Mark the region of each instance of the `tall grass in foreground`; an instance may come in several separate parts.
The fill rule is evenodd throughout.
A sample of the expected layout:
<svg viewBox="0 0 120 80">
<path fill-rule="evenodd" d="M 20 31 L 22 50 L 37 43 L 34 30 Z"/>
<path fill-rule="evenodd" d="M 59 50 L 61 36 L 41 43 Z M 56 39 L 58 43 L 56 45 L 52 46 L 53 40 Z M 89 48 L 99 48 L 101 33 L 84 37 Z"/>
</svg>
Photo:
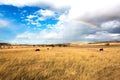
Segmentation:
<svg viewBox="0 0 120 80">
<path fill-rule="evenodd" d="M 119 47 L 105 48 L 107 49 L 103 52 L 99 52 L 96 48 L 71 48 L 67 47 L 69 48 L 55 48 L 48 50 L 43 49 L 39 52 L 36 52 L 33 50 L 15 51 L 17 50 L 11 51 L 7 50 L 9 51 L 4 50 L 0 52 L 0 80 L 120 80 L 120 49 Z"/>
</svg>

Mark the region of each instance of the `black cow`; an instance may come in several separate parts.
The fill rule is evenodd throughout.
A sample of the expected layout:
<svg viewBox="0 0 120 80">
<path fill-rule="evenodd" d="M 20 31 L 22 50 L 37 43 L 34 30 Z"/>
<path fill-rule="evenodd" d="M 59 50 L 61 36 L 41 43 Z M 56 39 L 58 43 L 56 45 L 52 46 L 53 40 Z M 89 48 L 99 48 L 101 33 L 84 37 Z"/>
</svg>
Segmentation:
<svg viewBox="0 0 120 80">
<path fill-rule="evenodd" d="M 36 49 L 35 51 L 40 51 L 40 49 Z"/>
<path fill-rule="evenodd" d="M 100 47 L 99 51 L 103 51 L 105 49 L 101 48 Z"/>
</svg>

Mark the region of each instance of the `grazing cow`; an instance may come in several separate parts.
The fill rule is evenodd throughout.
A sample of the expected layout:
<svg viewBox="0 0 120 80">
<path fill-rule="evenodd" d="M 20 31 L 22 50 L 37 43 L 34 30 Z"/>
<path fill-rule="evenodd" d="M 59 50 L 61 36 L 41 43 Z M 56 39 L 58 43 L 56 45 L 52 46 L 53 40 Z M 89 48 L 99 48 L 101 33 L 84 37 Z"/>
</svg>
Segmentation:
<svg viewBox="0 0 120 80">
<path fill-rule="evenodd" d="M 100 48 L 99 51 L 103 51 L 103 48 Z"/>
<path fill-rule="evenodd" d="M 40 49 L 36 49 L 35 51 L 40 51 Z"/>
</svg>

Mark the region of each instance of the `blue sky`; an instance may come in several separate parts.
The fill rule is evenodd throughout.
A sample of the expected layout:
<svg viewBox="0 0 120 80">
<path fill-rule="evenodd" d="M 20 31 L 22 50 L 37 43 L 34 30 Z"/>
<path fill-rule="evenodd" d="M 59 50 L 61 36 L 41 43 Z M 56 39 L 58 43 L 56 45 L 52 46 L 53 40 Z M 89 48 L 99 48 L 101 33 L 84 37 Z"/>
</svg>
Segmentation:
<svg viewBox="0 0 120 80">
<path fill-rule="evenodd" d="M 111 0 L 105 0 L 97 1 L 93 0 L 89 1 L 85 0 L 76 0 L 76 2 L 72 0 L 71 1 L 67 0 L 62 3 L 64 1 L 59 0 L 55 1 L 51 0 L 43 0 L 45 1 L 39 0 L 30 1 L 28 0 L 20 0 L 22 1 L 14 0 L 11 1 L 5 0 L 1 1 L 0 2 L 0 41 L 12 43 L 23 44 L 48 44 L 59 43 L 78 42 L 105 41 L 116 40 L 120 40 L 120 9 L 119 11 L 120 6 L 120 2 L 119 0 L 115 0 L 114 2 Z"/>
</svg>

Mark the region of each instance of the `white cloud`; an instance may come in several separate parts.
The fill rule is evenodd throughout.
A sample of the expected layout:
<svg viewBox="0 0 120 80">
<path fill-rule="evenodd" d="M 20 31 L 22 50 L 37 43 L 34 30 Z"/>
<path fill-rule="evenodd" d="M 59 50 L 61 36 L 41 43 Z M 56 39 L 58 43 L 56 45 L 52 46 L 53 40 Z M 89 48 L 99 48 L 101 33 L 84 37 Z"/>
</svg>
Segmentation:
<svg viewBox="0 0 120 80">
<path fill-rule="evenodd" d="M 120 22 L 116 20 L 111 21 L 105 22 L 101 24 L 101 28 L 107 30 L 109 29 L 120 28 Z"/>
<path fill-rule="evenodd" d="M 0 19 L 0 27 L 7 27 L 9 24 L 10 23 L 6 20 L 4 20 Z"/>
<path fill-rule="evenodd" d="M 100 1 L 96 0 L 78 0 L 77 2 L 73 2 L 69 15 L 70 19 L 78 18 L 83 17 L 88 18 L 86 17 L 90 18 L 91 16 L 91 18 L 97 15 L 105 14 L 103 13 L 106 12 L 111 9 L 112 9 L 120 4 L 120 1 L 118 0 L 114 0 L 114 2 L 111 0 L 98 0 Z"/>
<path fill-rule="evenodd" d="M 38 11 L 37 12 L 44 17 L 51 17 L 55 15 L 55 13 L 53 11 L 49 10 L 43 10 L 41 9 Z"/>
<path fill-rule="evenodd" d="M 93 41 L 105 41 L 116 40 L 120 40 L 120 34 L 115 33 L 111 33 L 104 31 L 99 31 L 101 32 L 97 32 L 94 34 L 90 34 L 85 37 L 85 38 L 90 40 Z"/>
<path fill-rule="evenodd" d="M 63 21 L 68 21 L 68 16 L 65 14 L 63 14 L 59 16 L 58 19 L 58 20 Z"/>
<path fill-rule="evenodd" d="M 38 17 L 34 15 L 30 15 L 26 17 L 29 19 L 31 19 L 36 17 Z"/>
<path fill-rule="evenodd" d="M 44 17 L 38 17 L 37 21 L 43 21 L 47 18 Z"/>
<path fill-rule="evenodd" d="M 55 16 L 55 12 L 51 10 L 45 9 L 46 10 L 41 9 L 37 11 L 33 14 L 36 15 L 37 15 L 37 21 L 43 21 L 49 18 L 54 18 Z"/>
<path fill-rule="evenodd" d="M 112 20 L 105 22 L 101 23 L 101 26 L 100 26 L 102 30 L 104 30 L 111 33 L 119 33 L 120 35 L 120 21 L 118 20 Z"/>
<path fill-rule="evenodd" d="M 54 18 L 56 16 L 54 11 L 48 10 L 49 9 L 43 10 L 41 9 L 37 11 L 32 14 L 28 15 L 25 20 L 27 21 L 28 25 L 30 25 L 41 26 L 41 25 L 40 21 L 44 21 L 49 18 Z"/>
<path fill-rule="evenodd" d="M 35 15 L 31 15 L 27 16 L 28 17 L 24 20 L 27 22 L 27 25 L 32 25 L 39 26 L 40 28 L 41 24 L 38 20 L 38 18 L 37 20 L 33 20 L 33 18 L 37 18 L 39 17 Z"/>
<path fill-rule="evenodd" d="M 2 0 L 1 2 L 0 0 L 0 4 L 4 4 L 9 5 L 19 6 L 19 7 L 28 5 L 35 4 L 38 0 L 31 1 L 29 0 L 23 0 L 19 1 L 15 0 Z"/>
<path fill-rule="evenodd" d="M 17 34 L 16 38 L 23 38 L 28 39 L 32 37 L 33 36 L 35 36 L 33 34 L 25 32 L 24 34 L 18 35 Z"/>
<path fill-rule="evenodd" d="M 25 6 L 42 6 L 40 5 L 44 6 L 49 5 L 53 5 L 57 7 L 59 7 L 67 5 L 70 1 L 68 0 L 64 1 L 64 4 L 63 1 L 59 0 L 55 1 L 53 0 L 49 1 L 51 0 L 43 0 L 45 1 L 41 0 L 33 0 L 35 1 L 31 0 L 32 1 L 28 0 L 19 0 L 21 1 L 15 0 L 2 0 L 1 2 L 0 0 L 0 4 L 5 4 L 9 5 L 9 4 L 20 7 Z"/>
</svg>

